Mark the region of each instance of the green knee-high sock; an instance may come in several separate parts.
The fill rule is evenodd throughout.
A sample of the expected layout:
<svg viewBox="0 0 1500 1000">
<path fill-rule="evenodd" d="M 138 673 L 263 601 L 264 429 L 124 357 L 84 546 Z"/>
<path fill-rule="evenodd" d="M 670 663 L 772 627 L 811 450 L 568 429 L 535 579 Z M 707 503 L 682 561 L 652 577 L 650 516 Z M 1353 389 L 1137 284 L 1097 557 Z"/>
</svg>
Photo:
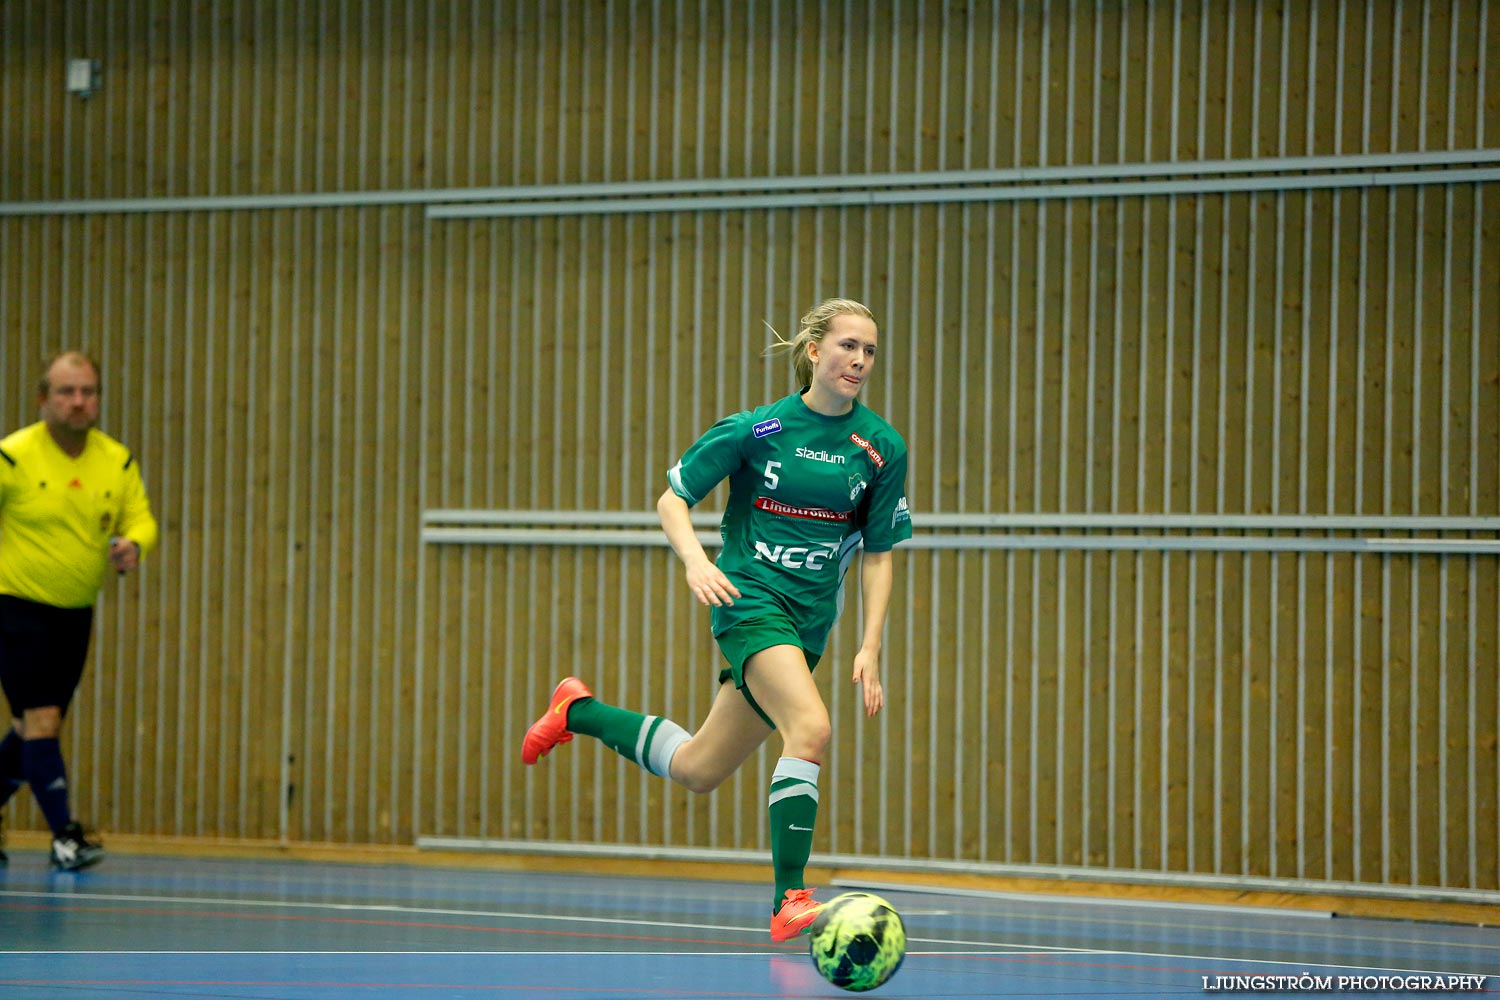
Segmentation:
<svg viewBox="0 0 1500 1000">
<path fill-rule="evenodd" d="M 569 706 L 566 725 L 571 732 L 597 738 L 613 751 L 659 776 L 670 777 L 670 762 L 675 751 L 691 737 L 682 727 L 669 720 L 607 705 L 592 698 L 580 698 Z"/>
<path fill-rule="evenodd" d="M 773 866 L 775 875 L 775 893 L 773 901 L 773 913 L 779 909 L 786 890 L 805 887 L 804 873 L 810 854 L 818 806 L 818 780 L 820 765 L 800 758 L 782 757 L 777 762 L 770 788 L 769 801 L 769 820 Z"/>
</svg>

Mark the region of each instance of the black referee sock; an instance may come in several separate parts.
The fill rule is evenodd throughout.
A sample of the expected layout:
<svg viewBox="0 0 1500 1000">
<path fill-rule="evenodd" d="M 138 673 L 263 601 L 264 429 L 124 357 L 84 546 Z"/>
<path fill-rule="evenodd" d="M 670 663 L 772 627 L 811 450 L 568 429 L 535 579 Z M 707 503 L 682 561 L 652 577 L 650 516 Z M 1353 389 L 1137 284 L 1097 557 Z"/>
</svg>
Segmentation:
<svg viewBox="0 0 1500 1000">
<path fill-rule="evenodd" d="M 51 830 L 56 835 L 65 829 L 72 820 L 69 808 L 65 766 L 58 738 L 24 740 L 23 753 L 25 777 Z"/>
<path fill-rule="evenodd" d="M 22 751 L 23 741 L 13 728 L 9 728 L 0 743 L 0 806 L 3 806 L 25 781 Z"/>
</svg>

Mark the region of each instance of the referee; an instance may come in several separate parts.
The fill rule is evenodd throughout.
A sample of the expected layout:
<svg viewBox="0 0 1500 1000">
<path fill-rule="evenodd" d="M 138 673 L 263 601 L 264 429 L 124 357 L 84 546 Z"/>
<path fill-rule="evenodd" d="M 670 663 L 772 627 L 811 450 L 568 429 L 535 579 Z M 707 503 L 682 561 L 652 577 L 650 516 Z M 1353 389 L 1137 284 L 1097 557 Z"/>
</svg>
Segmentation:
<svg viewBox="0 0 1500 1000">
<path fill-rule="evenodd" d="M 25 783 L 29 785 L 52 832 L 51 864 L 62 871 L 84 868 L 103 860 L 104 848 L 88 840 L 70 812 L 66 771 L 59 740 L 62 722 L 85 668 L 96 596 L 110 569 L 121 575 L 136 568 L 141 558 L 154 547 L 158 532 L 137 465 L 127 448 L 95 428 L 99 413 L 100 378 L 98 366 L 85 354 L 70 350 L 53 358 L 37 386 L 41 420 L 0 439 L 0 684 L 11 707 L 12 726 L 0 742 L 0 807 Z"/>
</svg>

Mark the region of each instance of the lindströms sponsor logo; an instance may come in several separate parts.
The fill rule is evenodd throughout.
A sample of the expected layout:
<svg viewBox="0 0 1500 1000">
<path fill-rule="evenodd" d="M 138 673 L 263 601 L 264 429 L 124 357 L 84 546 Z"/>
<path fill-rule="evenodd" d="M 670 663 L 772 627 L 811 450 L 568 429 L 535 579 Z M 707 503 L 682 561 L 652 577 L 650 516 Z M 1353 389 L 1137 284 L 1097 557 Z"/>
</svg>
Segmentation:
<svg viewBox="0 0 1500 1000">
<path fill-rule="evenodd" d="M 758 509 L 784 516 L 831 522 L 847 522 L 852 520 L 853 515 L 851 511 L 837 511 L 816 507 L 799 507 L 783 503 L 772 498 L 762 496 L 755 499 L 754 506 Z"/>
<path fill-rule="evenodd" d="M 804 447 L 798 447 L 795 453 L 797 457 L 833 464 L 845 464 L 846 460 L 845 456 L 831 453 L 823 449 L 812 449 Z"/>
</svg>

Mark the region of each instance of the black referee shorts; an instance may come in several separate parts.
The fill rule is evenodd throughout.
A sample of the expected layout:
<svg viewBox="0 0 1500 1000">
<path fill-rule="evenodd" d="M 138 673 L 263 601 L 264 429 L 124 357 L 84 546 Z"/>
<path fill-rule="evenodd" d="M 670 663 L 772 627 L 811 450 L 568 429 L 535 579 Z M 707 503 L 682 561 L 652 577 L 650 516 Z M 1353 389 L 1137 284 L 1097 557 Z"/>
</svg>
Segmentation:
<svg viewBox="0 0 1500 1000">
<path fill-rule="evenodd" d="M 26 709 L 56 706 L 65 714 L 84 671 L 90 642 L 93 613 L 93 607 L 74 609 L 59 608 L 9 595 L 0 595 L 0 684 L 10 705 L 12 718 L 21 718 Z"/>
</svg>

